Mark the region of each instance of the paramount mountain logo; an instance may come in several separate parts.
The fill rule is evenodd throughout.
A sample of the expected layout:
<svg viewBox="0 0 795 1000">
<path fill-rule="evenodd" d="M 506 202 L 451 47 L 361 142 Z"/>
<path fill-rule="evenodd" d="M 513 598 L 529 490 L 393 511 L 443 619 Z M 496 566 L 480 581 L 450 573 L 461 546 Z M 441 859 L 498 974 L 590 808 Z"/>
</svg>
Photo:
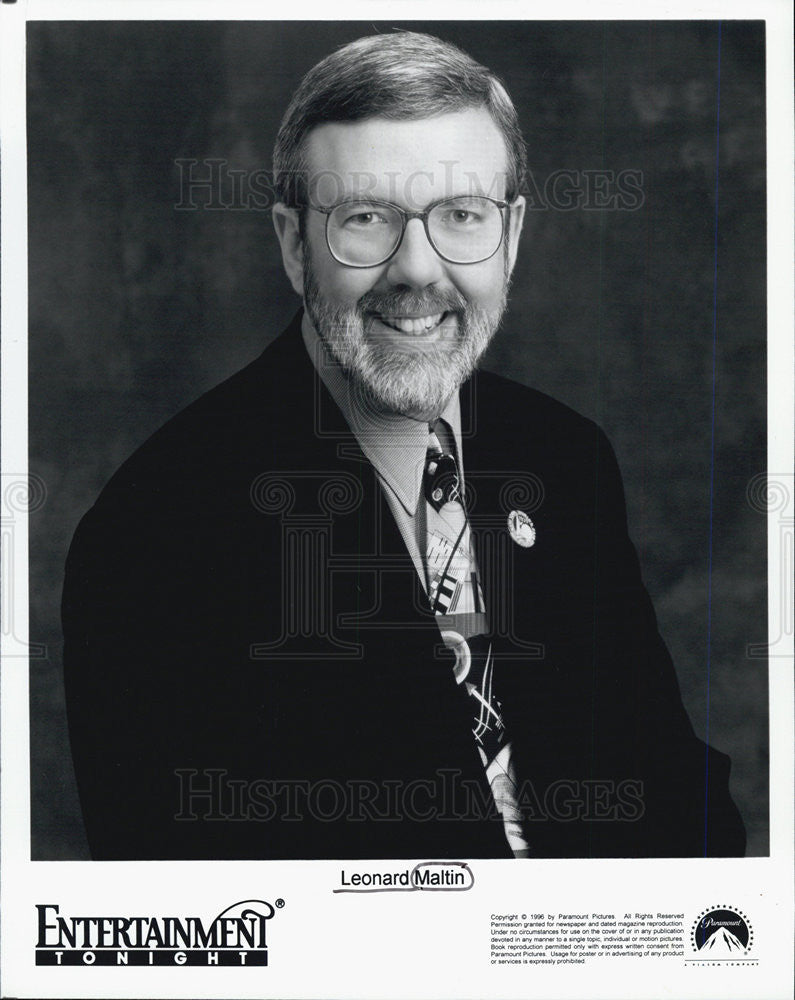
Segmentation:
<svg viewBox="0 0 795 1000">
<path fill-rule="evenodd" d="M 691 933 L 691 945 L 699 954 L 699 959 L 728 960 L 746 957 L 751 949 L 753 940 L 753 933 L 747 917 L 737 909 L 722 906 L 703 911 L 695 921 Z"/>
<path fill-rule="evenodd" d="M 701 950 L 707 952 L 711 952 L 717 955 L 722 954 L 733 955 L 739 952 L 744 952 L 744 946 L 734 934 L 723 926 L 721 926 L 708 937 L 703 945 Z"/>
<path fill-rule="evenodd" d="M 268 966 L 266 922 L 274 916 L 274 906 L 263 900 L 250 899 L 234 903 L 209 921 L 197 916 L 62 916 L 58 904 L 37 904 L 38 936 L 34 963 L 39 966 L 217 966 L 221 967 Z M 285 904 L 280 898 L 275 905 L 279 908 Z"/>
</svg>

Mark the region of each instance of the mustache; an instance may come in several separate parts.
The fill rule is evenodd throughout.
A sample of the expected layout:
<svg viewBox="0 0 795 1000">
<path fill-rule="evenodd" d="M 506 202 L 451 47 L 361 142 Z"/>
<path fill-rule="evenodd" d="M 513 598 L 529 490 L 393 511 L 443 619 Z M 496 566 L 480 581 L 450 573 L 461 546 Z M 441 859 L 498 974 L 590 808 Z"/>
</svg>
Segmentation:
<svg viewBox="0 0 795 1000">
<path fill-rule="evenodd" d="M 368 291 L 358 300 L 357 304 L 362 313 L 376 313 L 390 315 L 399 315 L 405 313 L 411 313 L 429 315 L 449 311 L 463 312 L 469 304 L 467 299 L 457 290 L 452 289 L 448 291 L 430 291 L 421 293 L 404 290 L 395 290 L 387 292 Z"/>
</svg>

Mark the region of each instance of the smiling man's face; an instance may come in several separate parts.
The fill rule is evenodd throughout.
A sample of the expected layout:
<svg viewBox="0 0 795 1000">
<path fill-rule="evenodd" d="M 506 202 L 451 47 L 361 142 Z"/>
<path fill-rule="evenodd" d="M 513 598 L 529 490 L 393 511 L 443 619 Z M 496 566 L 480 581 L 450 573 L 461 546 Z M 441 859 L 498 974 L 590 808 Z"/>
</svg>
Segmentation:
<svg viewBox="0 0 795 1000">
<path fill-rule="evenodd" d="M 334 357 L 365 390 L 376 407 L 422 419 L 435 417 L 475 366 L 497 328 L 505 305 L 508 281 L 515 258 L 524 205 L 522 198 L 504 211 L 506 239 L 490 259 L 468 264 L 447 263 L 431 246 L 421 219 L 408 221 L 400 248 L 389 260 L 376 266 L 352 267 L 335 260 L 325 239 L 326 214 L 311 208 L 306 211 L 303 243 L 293 244 L 293 256 L 300 254 L 302 289 L 309 316 Z M 422 210 L 442 199 L 479 193 L 499 201 L 505 197 L 506 152 L 503 137 L 487 110 L 480 107 L 419 120 L 368 119 L 360 122 L 323 124 L 310 131 L 306 148 L 311 204 L 324 209 L 355 198 L 393 203 L 409 212 Z M 291 243 L 277 220 L 286 266 Z M 298 266 L 293 260 L 291 279 L 298 285 Z"/>
</svg>

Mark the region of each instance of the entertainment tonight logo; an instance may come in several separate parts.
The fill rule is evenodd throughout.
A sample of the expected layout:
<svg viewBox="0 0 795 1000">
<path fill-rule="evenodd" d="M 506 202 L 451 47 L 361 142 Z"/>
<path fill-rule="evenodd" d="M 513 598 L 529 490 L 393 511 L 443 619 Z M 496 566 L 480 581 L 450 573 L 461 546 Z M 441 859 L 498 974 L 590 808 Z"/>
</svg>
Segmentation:
<svg viewBox="0 0 795 1000">
<path fill-rule="evenodd" d="M 60 906 L 52 904 L 38 904 L 38 936 L 35 961 L 37 966 L 224 966 L 267 966 L 266 923 L 274 914 L 274 906 L 262 900 L 244 900 L 230 906 L 208 923 L 199 917 L 113 916 L 89 916 L 65 917 L 60 915 Z M 276 900 L 276 907 L 285 905 L 282 900 Z"/>
</svg>

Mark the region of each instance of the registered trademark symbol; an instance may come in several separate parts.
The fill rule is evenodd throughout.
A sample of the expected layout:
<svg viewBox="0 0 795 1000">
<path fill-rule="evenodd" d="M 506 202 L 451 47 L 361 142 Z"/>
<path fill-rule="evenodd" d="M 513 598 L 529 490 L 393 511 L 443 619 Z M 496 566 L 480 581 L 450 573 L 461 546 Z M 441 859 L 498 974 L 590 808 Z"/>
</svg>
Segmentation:
<svg viewBox="0 0 795 1000">
<path fill-rule="evenodd" d="M 283 898 L 279 898 L 275 900 L 275 906 L 278 908 L 282 908 L 285 906 L 285 902 Z"/>
</svg>

